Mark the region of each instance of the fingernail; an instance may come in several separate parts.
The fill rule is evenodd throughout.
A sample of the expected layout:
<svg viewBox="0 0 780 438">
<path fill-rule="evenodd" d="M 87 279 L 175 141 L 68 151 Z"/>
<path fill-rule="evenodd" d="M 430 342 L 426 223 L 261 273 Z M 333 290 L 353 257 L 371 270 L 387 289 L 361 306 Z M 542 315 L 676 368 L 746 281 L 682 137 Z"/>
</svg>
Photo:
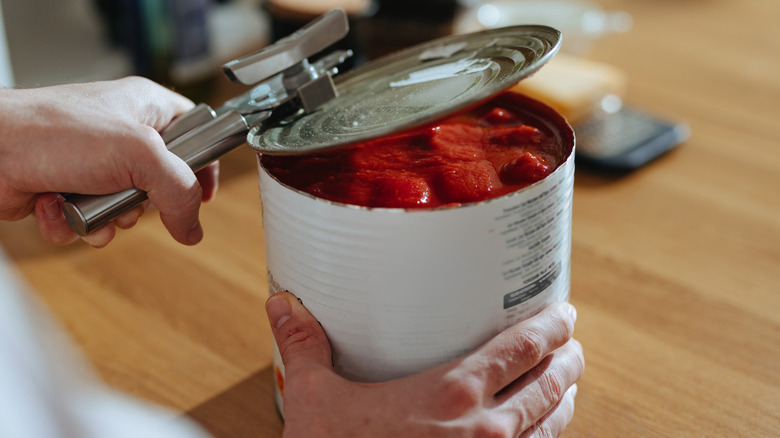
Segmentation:
<svg viewBox="0 0 780 438">
<path fill-rule="evenodd" d="M 59 203 L 57 199 L 47 204 L 45 204 L 43 208 L 45 213 L 49 220 L 56 221 L 60 219 L 62 212 Z"/>
<path fill-rule="evenodd" d="M 108 242 L 102 238 L 96 237 L 92 235 L 88 235 L 86 236 L 82 236 L 81 239 L 95 249 L 99 249 L 103 248 L 107 246 Z"/>
<path fill-rule="evenodd" d="M 202 240 L 203 236 L 203 230 L 199 221 L 189 230 L 187 237 L 187 245 L 194 245 L 198 243 Z"/>
<path fill-rule="evenodd" d="M 273 328 L 277 329 L 290 318 L 292 311 L 290 304 L 286 298 L 280 294 L 275 294 L 270 297 L 266 303 L 266 309 L 269 320 Z"/>
</svg>

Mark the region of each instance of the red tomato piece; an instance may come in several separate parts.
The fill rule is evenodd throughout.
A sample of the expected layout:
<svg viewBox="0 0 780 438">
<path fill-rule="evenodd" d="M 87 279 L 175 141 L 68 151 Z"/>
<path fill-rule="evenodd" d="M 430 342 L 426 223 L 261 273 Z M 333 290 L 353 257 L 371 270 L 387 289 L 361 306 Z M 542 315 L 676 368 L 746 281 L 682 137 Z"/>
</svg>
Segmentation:
<svg viewBox="0 0 780 438">
<path fill-rule="evenodd" d="M 519 118 L 512 112 L 506 109 L 499 107 L 495 107 L 480 119 L 480 124 L 484 126 L 493 126 L 504 125 L 519 124 L 520 122 Z"/>
<path fill-rule="evenodd" d="M 361 170 L 404 170 L 410 161 L 414 161 L 420 155 L 424 155 L 426 151 L 420 150 L 419 143 L 426 144 L 428 139 L 418 133 L 417 135 L 406 135 L 374 140 L 344 149 L 343 153 L 349 157 L 350 168 Z"/>
<path fill-rule="evenodd" d="M 548 127 L 522 108 L 511 110 L 487 101 L 483 106 L 456 114 L 433 125 L 427 125 L 389 136 L 325 152 L 293 157 L 263 156 L 263 165 L 283 183 L 331 201 L 370 207 L 405 208 L 433 208 L 482 201 L 511 193 L 547 177 L 560 163 L 560 141 Z"/>
<path fill-rule="evenodd" d="M 440 197 L 444 203 L 456 203 L 475 202 L 489 198 L 492 191 L 500 187 L 501 183 L 495 170 L 491 163 L 485 160 L 465 163 L 461 163 L 456 166 L 443 166 L 442 170 L 436 177 L 437 187 L 440 193 Z"/>
<path fill-rule="evenodd" d="M 343 174 L 339 175 L 332 175 L 302 190 L 321 198 L 337 202 L 361 205 L 368 205 L 372 198 L 374 185 L 372 181 L 368 179 L 359 177 L 353 174 Z"/>
<path fill-rule="evenodd" d="M 510 184 L 532 183 L 542 179 L 551 173 L 552 167 L 544 157 L 527 152 L 513 160 L 507 162 L 500 168 L 500 178 L 503 183 Z"/>
<path fill-rule="evenodd" d="M 539 144 L 543 137 L 542 132 L 537 128 L 527 125 L 509 127 L 496 127 L 488 130 L 485 135 L 485 142 L 490 145 L 511 146 L 525 146 L 531 144 Z"/>
<path fill-rule="evenodd" d="M 401 173 L 387 177 L 379 179 L 376 185 L 372 202 L 372 206 L 392 208 L 402 208 L 427 207 L 431 202 L 431 189 L 426 179 L 405 174 Z"/>
<path fill-rule="evenodd" d="M 484 159 L 485 155 L 482 145 L 483 128 L 476 126 L 459 123 L 443 123 L 430 129 L 429 148 L 441 158 L 442 162 L 463 161 L 475 161 Z"/>
</svg>

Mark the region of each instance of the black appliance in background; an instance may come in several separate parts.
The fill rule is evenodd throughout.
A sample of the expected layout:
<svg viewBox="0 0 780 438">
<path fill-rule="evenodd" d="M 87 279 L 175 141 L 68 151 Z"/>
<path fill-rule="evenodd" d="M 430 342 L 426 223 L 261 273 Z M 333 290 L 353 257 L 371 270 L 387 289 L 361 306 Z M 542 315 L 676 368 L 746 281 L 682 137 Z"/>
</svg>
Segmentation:
<svg viewBox="0 0 780 438">
<path fill-rule="evenodd" d="M 135 74 L 146 77 L 164 84 L 185 87 L 199 84 L 211 74 L 198 71 L 198 66 L 204 64 L 209 56 L 209 39 L 208 16 L 210 7 L 218 0 L 93 0 L 96 8 L 103 20 L 106 36 L 113 44 L 125 50 L 130 54 Z"/>
<path fill-rule="evenodd" d="M 453 21 L 460 7 L 460 0 L 366 0 L 365 5 L 358 10 L 348 11 L 350 26 L 350 33 L 345 39 L 334 45 L 333 49 L 351 49 L 354 57 L 343 66 L 347 69 L 407 47 L 451 34 Z M 315 0 L 290 1 L 286 0 L 265 0 L 262 4 L 270 19 L 271 29 L 271 41 L 275 41 L 295 31 L 317 16 L 326 13 L 328 8 L 338 5 L 338 1 L 319 2 Z M 348 2 L 352 5 L 360 2 Z"/>
</svg>

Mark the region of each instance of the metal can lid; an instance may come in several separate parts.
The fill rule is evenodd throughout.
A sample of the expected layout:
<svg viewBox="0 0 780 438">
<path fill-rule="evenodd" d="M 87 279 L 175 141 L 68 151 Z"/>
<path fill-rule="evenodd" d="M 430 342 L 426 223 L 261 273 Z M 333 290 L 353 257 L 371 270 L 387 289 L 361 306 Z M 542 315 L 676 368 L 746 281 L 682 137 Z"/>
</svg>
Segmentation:
<svg viewBox="0 0 780 438">
<path fill-rule="evenodd" d="M 539 25 L 523 25 L 450 36 L 424 43 L 386 56 L 334 78 L 338 96 L 327 102 L 313 112 L 305 114 L 301 111 L 285 118 L 273 117 L 250 130 L 247 141 L 252 148 L 261 153 L 287 155 L 314 152 L 381 137 L 430 122 L 472 106 L 508 88 L 541 68 L 560 49 L 561 35 L 555 28 Z"/>
</svg>

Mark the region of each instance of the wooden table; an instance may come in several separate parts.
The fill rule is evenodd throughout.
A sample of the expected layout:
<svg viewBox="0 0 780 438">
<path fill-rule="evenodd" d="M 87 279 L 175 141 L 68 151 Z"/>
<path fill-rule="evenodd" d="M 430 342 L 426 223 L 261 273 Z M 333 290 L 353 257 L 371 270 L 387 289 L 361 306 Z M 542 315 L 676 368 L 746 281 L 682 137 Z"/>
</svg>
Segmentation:
<svg viewBox="0 0 780 438">
<path fill-rule="evenodd" d="M 780 437 L 780 97 L 780 33 L 776 30 L 780 1 L 601 1 L 604 7 L 629 11 L 636 21 L 631 33 L 601 39 L 590 57 L 617 66 L 629 73 L 628 103 L 689 123 L 694 134 L 684 146 L 640 171 L 619 177 L 577 171 L 575 186 L 571 299 L 580 312 L 575 335 L 584 345 L 587 365 L 577 398 L 577 412 L 566 437 Z M 67 328 L 108 384 L 192 417 L 218 437 L 278 437 L 282 427 L 272 401 L 271 343 L 263 306 L 267 291 L 260 209 L 253 153 L 244 147 L 223 159 L 221 189 L 216 199 L 201 208 L 206 237 L 200 245 L 188 248 L 175 243 L 152 213 L 106 248 L 97 251 L 80 244 L 58 249 L 42 242 L 32 220 L 0 224 L 0 240 L 15 264 Z"/>
</svg>

